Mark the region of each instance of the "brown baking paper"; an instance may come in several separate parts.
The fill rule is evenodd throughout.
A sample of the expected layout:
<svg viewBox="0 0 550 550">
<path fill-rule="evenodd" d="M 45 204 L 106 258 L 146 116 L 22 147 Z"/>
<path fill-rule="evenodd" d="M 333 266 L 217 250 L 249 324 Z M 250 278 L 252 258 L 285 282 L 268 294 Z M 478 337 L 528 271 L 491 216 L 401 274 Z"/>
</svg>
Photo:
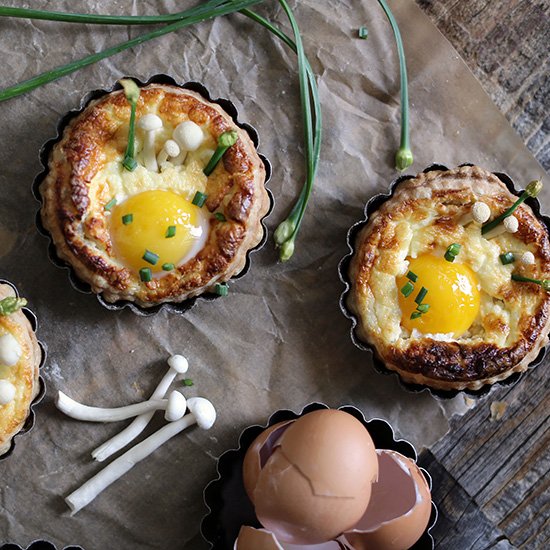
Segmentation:
<svg viewBox="0 0 550 550">
<path fill-rule="evenodd" d="M 15 282 L 40 319 L 39 335 L 50 351 L 45 373 L 49 395 L 37 412 L 35 431 L 19 440 L 14 455 L 0 464 L 0 542 L 13 541 L 23 545 L 40 536 L 61 545 L 81 544 L 86 550 L 204 548 L 197 530 L 205 513 L 201 490 L 215 475 L 215 458 L 237 443 L 240 430 L 251 424 L 265 422 L 274 409 L 289 408 L 298 411 L 310 401 L 356 405 L 369 417 L 382 417 L 419 447 L 430 445 L 447 432 L 450 414 L 465 410 L 463 397 L 441 403 L 427 393 L 411 394 L 401 388 L 395 378 L 377 374 L 371 366 L 370 355 L 355 348 L 349 338 L 350 323 L 339 311 L 338 300 L 343 288 L 337 276 L 337 264 L 347 252 L 346 231 L 362 217 L 364 203 L 374 194 L 385 190 L 396 175 L 392 165 L 399 137 L 399 89 L 397 56 L 392 32 L 376 0 L 293 1 L 313 68 L 319 77 L 325 131 L 321 163 L 313 197 L 291 262 L 279 265 L 271 242 L 252 257 L 253 265 L 246 277 L 230 285 L 229 297 L 210 303 L 201 302 L 182 318 L 164 312 L 153 318 L 140 318 L 129 312 L 107 312 L 92 295 L 82 295 L 72 289 L 66 273 L 48 262 L 46 240 L 37 233 L 34 221 L 37 204 L 29 192 L 33 178 L 40 169 L 37 153 L 44 142 L 54 136 L 57 121 L 89 90 L 108 87 L 124 74 L 146 79 L 159 71 L 181 80 L 200 80 L 214 96 L 229 97 L 238 107 L 241 119 L 255 125 L 261 136 L 260 151 L 273 161 L 272 188 L 277 203 L 268 223 L 271 230 L 283 218 L 304 180 L 302 128 L 295 55 L 259 26 L 239 14 L 183 30 L 111 58 L 0 106 L 0 276 Z M 543 173 L 457 54 L 412 1 L 391 1 L 404 36 L 410 80 L 412 144 L 415 155 L 414 173 L 435 161 L 451 166 L 467 161 L 510 174 L 519 186 Z M 102 468 L 91 460 L 90 451 L 127 424 L 98 425 L 71 421 L 56 411 L 51 401 L 59 389 L 90 405 L 119 406 L 147 398 L 166 370 L 165 359 L 172 353 L 184 353 L 190 360 L 189 376 L 196 384 L 183 393 L 208 397 L 216 406 L 220 417 L 210 433 L 191 428 L 135 468 L 72 519 L 62 499 Z M 1 87 L 145 32 L 144 28 L 81 26 L 62 23 L 0 19 Z M 35 0 L 31 7 L 104 13 L 165 13 L 183 9 L 188 2 L 55 1 Z M 278 4 L 272 0 L 258 11 L 289 28 Z M 358 26 L 369 28 L 368 41 L 357 39 Z M 541 199 L 548 206 L 548 188 Z"/>
</svg>

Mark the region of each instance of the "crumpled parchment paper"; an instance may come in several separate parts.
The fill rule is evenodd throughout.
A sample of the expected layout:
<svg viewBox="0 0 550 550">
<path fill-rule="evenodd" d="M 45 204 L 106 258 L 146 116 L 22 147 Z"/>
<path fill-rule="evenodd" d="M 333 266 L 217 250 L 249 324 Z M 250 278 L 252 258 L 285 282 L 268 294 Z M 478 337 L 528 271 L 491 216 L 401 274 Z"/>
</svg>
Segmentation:
<svg viewBox="0 0 550 550">
<path fill-rule="evenodd" d="M 46 240 L 37 234 L 34 221 L 37 204 L 29 192 L 34 175 L 41 169 L 36 155 L 44 142 L 55 135 L 56 122 L 89 90 L 110 86 L 124 74 L 146 79 L 155 73 L 167 73 L 181 81 L 200 80 L 214 96 L 229 97 L 238 107 L 241 120 L 254 124 L 261 136 L 261 149 L 275 167 L 271 185 L 277 202 L 268 223 L 272 230 L 284 216 L 303 182 L 302 131 L 295 56 L 261 27 L 238 14 L 179 31 L 85 69 L 17 99 L 0 104 L 0 275 L 16 283 L 40 319 L 39 337 L 48 345 L 49 359 L 43 373 L 49 386 L 46 402 L 38 409 L 35 431 L 19 440 L 14 454 L 0 465 L 0 542 L 13 541 L 23 545 L 42 537 L 59 545 L 80 544 L 87 550 L 204 548 L 197 530 L 205 511 L 201 491 L 215 475 L 216 456 L 236 445 L 240 431 L 250 424 L 262 423 L 278 408 L 300 409 L 310 401 L 357 405 L 369 417 L 381 417 L 391 422 L 399 435 L 422 447 L 431 444 L 447 432 L 449 415 L 466 409 L 462 397 L 443 403 L 424 393 L 417 395 L 404 391 L 393 377 L 378 375 L 370 365 L 370 355 L 354 348 L 349 337 L 350 324 L 339 311 L 338 298 L 343 289 L 337 275 L 337 264 L 346 253 L 346 231 L 362 215 L 364 203 L 374 194 L 385 190 L 394 177 L 393 158 L 399 141 L 398 64 L 392 32 L 376 0 L 293 1 L 313 68 L 318 74 L 325 124 L 322 159 L 313 197 L 291 262 L 277 265 L 272 242 L 253 256 L 253 267 L 245 278 L 230 285 L 230 295 L 213 303 L 200 303 L 183 318 L 166 313 L 143 319 L 129 312 L 113 313 L 102 308 L 93 296 L 81 295 L 71 288 L 66 274 L 48 262 Z M 544 173 L 449 44 L 411 0 L 390 2 L 400 23 L 406 49 L 410 82 L 412 143 L 416 161 L 410 172 L 418 172 L 433 161 L 454 166 L 470 161 L 494 170 L 508 172 L 520 185 Z M 59 388 L 85 403 L 114 407 L 147 398 L 166 370 L 165 359 L 172 353 L 184 353 L 190 360 L 189 376 L 196 382 L 184 394 L 206 396 L 216 405 L 220 419 L 209 433 L 195 428 L 176 438 L 128 474 L 72 519 L 62 499 L 102 468 L 91 461 L 90 451 L 125 426 L 78 423 L 60 415 L 51 402 Z M 146 28 L 88 26 L 0 19 L 1 87 L 145 32 Z M 189 2 L 56 1 L 34 0 L 28 7 L 103 13 L 166 13 L 183 9 Z M 268 2 L 258 10 L 291 31 L 276 1 Z M 369 28 L 369 40 L 358 40 L 357 29 L 364 24 Z M 541 200 L 548 205 L 548 189 Z"/>
</svg>

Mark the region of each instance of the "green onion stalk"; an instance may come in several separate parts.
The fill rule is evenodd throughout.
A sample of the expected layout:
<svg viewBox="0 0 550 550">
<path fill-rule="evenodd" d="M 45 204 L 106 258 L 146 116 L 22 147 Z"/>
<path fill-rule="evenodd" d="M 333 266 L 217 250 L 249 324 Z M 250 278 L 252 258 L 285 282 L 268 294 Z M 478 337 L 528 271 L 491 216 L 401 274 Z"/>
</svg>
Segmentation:
<svg viewBox="0 0 550 550">
<path fill-rule="evenodd" d="M 409 130 L 409 109 L 408 86 L 406 63 L 403 42 L 397 22 L 385 0 L 378 0 L 390 23 L 395 37 L 399 59 L 400 71 L 401 115 L 401 128 L 400 145 L 395 158 L 396 169 L 402 171 L 409 167 L 413 162 L 413 155 L 410 147 Z"/>
<path fill-rule="evenodd" d="M 280 248 L 279 257 L 280 261 L 288 261 L 294 253 L 295 247 L 295 240 L 303 219 L 312 190 L 320 156 L 320 151 L 322 135 L 322 113 L 316 80 L 310 64 L 305 54 L 299 29 L 293 13 L 285 0 L 279 0 L 291 24 L 295 40 L 294 41 L 277 27 L 256 13 L 248 9 L 240 11 L 245 15 L 263 26 L 289 46 L 298 56 L 298 65 L 301 101 L 303 113 L 306 150 L 306 179 L 299 196 L 287 218 L 277 227 L 274 236 L 276 246 Z"/>
<path fill-rule="evenodd" d="M 0 102 L 16 97 L 99 61 L 117 54 L 128 49 L 177 30 L 206 20 L 236 12 L 260 3 L 266 0 L 211 0 L 201 5 L 178 14 L 179 19 L 161 28 L 142 35 L 99 52 L 49 71 L 0 91 Z M 82 19 L 78 21 L 82 23 L 89 21 Z M 131 24 L 137 23 L 133 18 Z M 47 12 L 51 14 L 56 12 Z M 89 16 L 94 18 L 97 16 Z"/>
<path fill-rule="evenodd" d="M 536 284 L 541 286 L 545 291 L 550 292 L 550 279 L 536 279 L 519 275 L 517 274 L 512 274 L 511 277 L 512 280 L 518 282 L 524 282 Z"/>
</svg>

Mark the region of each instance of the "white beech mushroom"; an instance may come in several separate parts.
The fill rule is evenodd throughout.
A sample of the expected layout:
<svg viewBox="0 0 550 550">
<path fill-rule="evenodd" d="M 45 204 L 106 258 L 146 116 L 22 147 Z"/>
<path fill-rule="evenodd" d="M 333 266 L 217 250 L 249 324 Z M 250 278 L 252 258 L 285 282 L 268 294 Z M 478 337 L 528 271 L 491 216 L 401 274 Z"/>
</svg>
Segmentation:
<svg viewBox="0 0 550 550">
<path fill-rule="evenodd" d="M 140 443 L 135 446 L 115 460 L 78 489 L 64 499 L 71 510 L 71 515 L 75 514 L 96 498 L 100 493 L 126 473 L 135 465 L 149 456 L 158 448 L 185 429 L 195 424 L 206 431 L 212 427 L 216 419 L 216 411 L 211 402 L 204 398 L 197 397 L 188 399 L 189 413 L 179 420 L 168 424 Z"/>
<path fill-rule="evenodd" d="M 180 154 L 172 160 L 172 164 L 179 165 L 184 162 L 188 152 L 197 150 L 204 141 L 204 135 L 202 129 L 195 123 L 191 121 L 185 121 L 181 123 L 174 129 L 172 137 L 178 144 L 181 150 Z"/>
<path fill-rule="evenodd" d="M 525 265 L 534 265 L 535 263 L 535 257 L 533 253 L 529 251 L 524 251 L 526 252 L 514 253 L 514 256 L 517 258 L 519 262 Z"/>
<path fill-rule="evenodd" d="M 163 127 L 163 123 L 161 118 L 154 114 L 149 113 L 141 117 L 137 123 L 137 127 L 144 131 L 145 135 L 144 144 L 142 151 L 142 158 L 145 168 L 151 171 L 157 172 L 158 168 L 155 149 L 155 133 Z"/>
<path fill-rule="evenodd" d="M 489 220 L 491 213 L 489 206 L 485 203 L 480 201 L 476 201 L 472 206 L 469 212 L 463 216 L 461 218 L 458 223 L 461 225 L 465 226 L 471 222 L 475 222 L 479 224 L 483 224 Z"/>
<path fill-rule="evenodd" d="M 150 411 L 161 410 L 166 410 L 170 405 L 170 417 L 179 419 L 183 417 L 185 413 L 185 404 L 180 398 L 174 398 L 171 393 L 172 399 L 154 399 L 139 403 L 123 407 L 113 408 L 108 408 L 92 407 L 84 405 L 72 399 L 59 390 L 56 402 L 56 407 L 69 417 L 82 421 L 101 422 L 115 422 L 137 416 Z M 177 409 L 179 416 L 175 413 Z"/>
<path fill-rule="evenodd" d="M 0 380 L 0 406 L 8 404 L 12 402 L 15 398 L 16 393 L 16 389 L 14 385 L 10 382 L 6 380 Z"/>
<path fill-rule="evenodd" d="M 181 151 L 179 146 L 177 142 L 171 139 L 169 139 L 164 143 L 163 147 L 157 156 L 157 162 L 160 167 L 167 162 L 169 158 L 177 158 Z"/>
<path fill-rule="evenodd" d="M 141 432 L 145 429 L 153 417 L 155 411 L 151 411 L 138 416 L 122 431 L 93 451 L 92 455 L 94 459 L 101 462 L 117 452 L 139 436 Z M 163 398 L 176 377 L 185 374 L 188 369 L 188 362 L 186 358 L 180 355 L 173 355 L 168 360 L 169 369 L 149 399 L 161 399 Z"/>
<path fill-rule="evenodd" d="M 494 238 L 506 232 L 511 233 L 516 233 L 519 227 L 519 222 L 515 216 L 511 215 L 504 219 L 503 222 L 493 229 L 485 234 L 484 237 L 489 240 Z"/>
<path fill-rule="evenodd" d="M 20 345 L 16 339 L 9 333 L 0 336 L 0 365 L 11 367 L 17 364 L 22 354 L 22 350 Z"/>
</svg>

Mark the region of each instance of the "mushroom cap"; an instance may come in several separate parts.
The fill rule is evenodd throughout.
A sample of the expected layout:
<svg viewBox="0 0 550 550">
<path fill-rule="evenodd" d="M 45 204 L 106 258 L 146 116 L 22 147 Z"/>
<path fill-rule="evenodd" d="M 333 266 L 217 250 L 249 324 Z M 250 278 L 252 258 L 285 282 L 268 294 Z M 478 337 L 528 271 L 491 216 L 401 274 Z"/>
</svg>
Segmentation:
<svg viewBox="0 0 550 550">
<path fill-rule="evenodd" d="M 522 253 L 520 257 L 520 262 L 525 265 L 531 265 L 535 264 L 535 257 L 533 253 L 529 251 L 525 251 L 527 252 Z"/>
<path fill-rule="evenodd" d="M 489 220 L 491 213 L 490 207 L 484 202 L 478 201 L 473 204 L 472 209 L 472 216 L 476 222 L 480 223 L 484 223 Z"/>
<path fill-rule="evenodd" d="M 181 148 L 186 151 L 196 151 L 204 141 L 204 135 L 202 129 L 195 123 L 191 121 L 184 121 L 175 128 L 172 136 L 175 141 L 177 141 Z"/>
<path fill-rule="evenodd" d="M 175 354 L 171 356 L 168 360 L 168 365 L 179 374 L 183 374 L 187 372 L 188 368 L 188 360 L 184 356 Z"/>
<path fill-rule="evenodd" d="M 180 153 L 180 148 L 177 142 L 173 140 L 170 139 L 165 142 L 163 148 L 169 156 L 170 157 L 175 157 L 179 155 Z"/>
<path fill-rule="evenodd" d="M 206 430 L 210 429 L 214 424 L 216 419 L 216 411 L 212 403 L 207 399 L 200 397 L 192 397 L 187 402 L 187 407 L 196 420 L 198 426 L 203 429 Z"/>
<path fill-rule="evenodd" d="M 11 367 L 17 364 L 22 354 L 22 349 L 18 342 L 12 334 L 8 333 L 0 336 L 0 365 Z"/>
<path fill-rule="evenodd" d="M 0 405 L 5 405 L 13 401 L 15 397 L 16 393 L 16 389 L 14 385 L 10 382 L 6 380 L 0 380 Z"/>
<path fill-rule="evenodd" d="M 510 233 L 516 233 L 519 227 L 519 222 L 515 216 L 511 215 L 504 219 L 503 224 L 506 231 Z"/>
<path fill-rule="evenodd" d="M 163 122 L 161 118 L 154 114 L 150 113 L 145 115 L 144 115 L 139 119 L 137 123 L 137 127 L 147 132 L 161 129 L 163 126 Z"/>
<path fill-rule="evenodd" d="M 185 414 L 187 407 L 187 401 L 185 397 L 179 391 L 174 391 L 169 394 L 167 405 L 165 412 L 165 418 L 168 422 L 172 422 L 181 419 Z"/>
</svg>

